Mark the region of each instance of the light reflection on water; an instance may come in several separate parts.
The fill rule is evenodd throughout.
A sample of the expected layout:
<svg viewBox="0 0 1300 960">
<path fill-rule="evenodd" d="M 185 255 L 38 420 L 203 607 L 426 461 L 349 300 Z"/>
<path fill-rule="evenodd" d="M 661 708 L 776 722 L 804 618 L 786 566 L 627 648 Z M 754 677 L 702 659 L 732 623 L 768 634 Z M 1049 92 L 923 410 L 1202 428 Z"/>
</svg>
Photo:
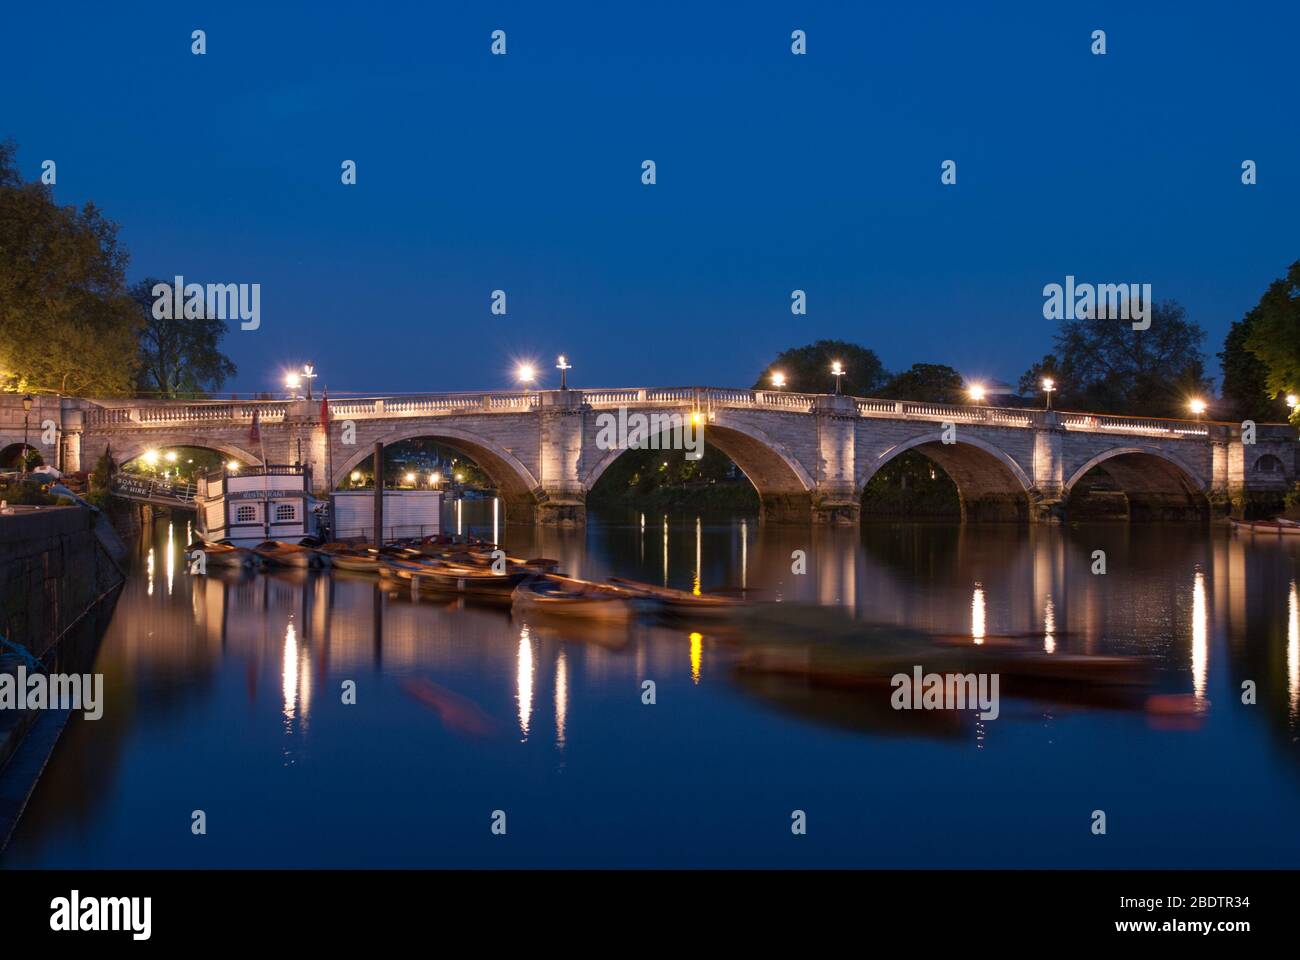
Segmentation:
<svg viewBox="0 0 1300 960">
<path fill-rule="evenodd" d="M 1300 806 L 1300 620 L 1295 545 L 1244 540 L 1218 528 L 865 526 L 862 531 L 631 515 L 625 523 L 593 523 L 585 530 L 503 529 L 512 554 L 556 557 L 565 569 L 592 578 L 621 575 L 691 590 L 749 587 L 754 599 L 833 606 L 856 618 L 986 643 L 1020 634 L 1048 653 L 1145 654 L 1158 662 L 1154 693 L 1194 695 L 1205 711 L 1188 722 L 1084 702 L 1005 701 L 998 720 L 949 723 L 882 710 L 865 694 L 750 678 L 734 668 L 749 638 L 710 622 L 587 626 L 521 621 L 504 609 L 387 591 L 366 577 L 298 571 L 188 573 L 179 524 L 154 527 L 99 653 L 108 699 L 103 720 L 70 724 L 3 864 L 63 866 L 795 866 L 1300 866 L 1300 841 L 1292 816 Z M 792 851 L 782 830 L 793 807 L 817 809 L 823 827 Z M 1125 827 L 1098 846 L 1075 820 L 1101 805 Z M 499 519 L 488 502 L 466 502 L 455 522 L 482 536 Z M 199 807 L 222 829 L 221 841 L 196 846 L 188 832 L 189 812 Z M 511 844 L 490 844 L 486 815 L 500 806 L 511 814 Z M 807 551 L 807 575 L 791 573 L 792 551 Z M 1107 574 L 1091 573 L 1093 550 L 1107 551 Z M 657 682 L 654 706 L 640 699 L 645 679 Z M 342 703 L 340 687 L 356 681 L 356 705 Z M 1256 683 L 1258 703 L 1242 704 L 1242 684 Z"/>
</svg>

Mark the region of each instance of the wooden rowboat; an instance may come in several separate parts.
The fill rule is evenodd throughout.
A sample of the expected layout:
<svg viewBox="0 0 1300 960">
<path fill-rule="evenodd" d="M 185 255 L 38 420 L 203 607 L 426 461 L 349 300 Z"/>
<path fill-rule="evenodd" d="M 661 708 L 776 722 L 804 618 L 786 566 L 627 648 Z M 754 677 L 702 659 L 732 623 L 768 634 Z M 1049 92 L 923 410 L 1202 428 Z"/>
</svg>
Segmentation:
<svg viewBox="0 0 1300 960">
<path fill-rule="evenodd" d="M 266 565 L 305 568 L 311 566 L 313 551 L 296 544 L 279 541 L 267 541 L 251 549 L 253 553 Z"/>
<path fill-rule="evenodd" d="M 1237 520 L 1233 519 L 1229 521 L 1234 530 L 1252 534 L 1275 535 L 1300 535 L 1300 523 L 1283 519 L 1251 521 Z"/>
<path fill-rule="evenodd" d="M 514 590 L 512 600 L 514 609 L 523 613 L 581 619 L 612 623 L 626 622 L 634 618 L 636 594 L 621 588 L 551 575 L 522 581 Z"/>
<path fill-rule="evenodd" d="M 380 575 L 386 578 L 418 582 L 418 588 L 423 591 L 445 593 L 454 593 L 503 599 L 509 598 L 516 586 L 531 575 L 528 571 L 518 570 L 497 574 L 485 569 L 443 563 L 409 562 L 398 559 L 386 558 L 379 567 Z"/>
<path fill-rule="evenodd" d="M 712 594 L 697 594 L 687 591 L 620 578 L 610 577 L 608 583 L 630 592 L 643 600 L 653 603 L 660 612 L 671 614 L 692 615 L 725 615 L 745 606 L 745 601 L 737 597 Z"/>
<path fill-rule="evenodd" d="M 348 551 L 327 551 L 331 566 L 344 571 L 351 572 L 377 574 L 381 565 L 380 558 L 375 553 L 365 550 L 352 550 Z"/>
<path fill-rule="evenodd" d="M 250 566 L 257 560 L 255 554 L 246 548 L 220 543 L 201 541 L 193 548 L 203 551 L 207 563 L 216 566 L 240 568 Z"/>
</svg>

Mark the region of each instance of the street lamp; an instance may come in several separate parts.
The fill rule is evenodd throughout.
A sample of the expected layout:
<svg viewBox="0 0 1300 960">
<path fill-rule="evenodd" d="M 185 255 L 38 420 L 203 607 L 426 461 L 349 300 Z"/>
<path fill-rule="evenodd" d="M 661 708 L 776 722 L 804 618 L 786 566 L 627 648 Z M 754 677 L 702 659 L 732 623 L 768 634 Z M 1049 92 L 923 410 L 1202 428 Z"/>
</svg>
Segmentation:
<svg viewBox="0 0 1300 960">
<path fill-rule="evenodd" d="M 1053 379 L 1049 377 L 1044 377 L 1040 383 L 1046 399 L 1046 410 L 1051 410 L 1051 396 L 1055 389 L 1055 383 Z"/>
<path fill-rule="evenodd" d="M 837 360 L 832 362 L 831 367 L 832 374 L 835 378 L 835 392 L 837 396 L 841 393 L 841 379 L 845 372 L 844 368 L 841 362 Z"/>
<path fill-rule="evenodd" d="M 409 485 L 414 486 L 416 479 L 416 474 L 413 472 L 407 472 L 404 477 L 405 481 Z"/>
<path fill-rule="evenodd" d="M 771 383 L 778 391 L 784 388 L 786 381 L 785 375 L 783 373 L 774 371 L 771 375 Z"/>
<path fill-rule="evenodd" d="M 972 384 L 968 389 L 968 394 L 970 398 L 974 403 L 978 404 L 982 403 L 985 397 L 985 388 L 980 384 Z"/>
<path fill-rule="evenodd" d="M 438 472 L 433 472 L 430 477 L 430 481 L 431 485 L 437 488 L 441 481 L 441 474 Z"/>
<path fill-rule="evenodd" d="M 531 364 L 523 363 L 518 366 L 516 372 L 517 379 L 523 384 L 526 393 L 530 385 L 536 378 L 536 373 L 535 369 Z"/>
<path fill-rule="evenodd" d="M 306 398 L 310 402 L 312 399 L 312 395 L 311 382 L 317 375 L 314 370 L 314 364 L 308 363 L 304 365 L 301 377 L 307 381 Z"/>
<path fill-rule="evenodd" d="M 34 398 L 29 394 L 23 396 L 22 403 L 24 414 L 24 432 L 22 454 L 22 473 L 25 477 L 28 471 L 28 435 L 30 412 L 34 402 Z"/>
<path fill-rule="evenodd" d="M 1300 402 L 1300 397 L 1294 394 L 1288 394 L 1286 397 L 1286 405 L 1294 412 L 1295 409 Z"/>
<path fill-rule="evenodd" d="M 285 387 L 291 394 L 290 399 L 297 399 L 297 394 L 301 387 L 301 374 L 294 372 L 285 375 Z"/>
<path fill-rule="evenodd" d="M 1192 399 L 1189 403 L 1189 408 L 1198 422 L 1206 410 L 1206 402 L 1198 398 Z"/>
<path fill-rule="evenodd" d="M 559 355 L 556 366 L 561 372 L 561 390 L 567 390 L 567 371 L 573 367 L 568 362 L 565 355 Z"/>
</svg>

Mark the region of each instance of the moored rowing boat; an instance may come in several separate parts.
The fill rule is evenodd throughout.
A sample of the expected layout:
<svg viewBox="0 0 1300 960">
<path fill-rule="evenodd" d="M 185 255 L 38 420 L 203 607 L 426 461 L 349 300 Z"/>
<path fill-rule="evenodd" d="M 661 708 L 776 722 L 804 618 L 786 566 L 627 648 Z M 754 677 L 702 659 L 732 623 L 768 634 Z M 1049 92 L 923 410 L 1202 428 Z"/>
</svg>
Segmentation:
<svg viewBox="0 0 1300 960">
<path fill-rule="evenodd" d="M 745 601 L 737 597 L 712 594 L 697 594 L 683 590 L 658 586 L 633 580 L 611 577 L 608 582 L 621 589 L 632 593 L 642 600 L 651 602 L 662 613 L 696 616 L 726 615 L 745 606 Z"/>
<path fill-rule="evenodd" d="M 1283 519 L 1250 521 L 1231 519 L 1230 524 L 1234 530 L 1254 534 L 1277 535 L 1300 535 L 1300 523 Z"/>
<path fill-rule="evenodd" d="M 599 584 L 553 575 L 524 580 L 515 589 L 512 595 L 513 608 L 519 612 L 610 622 L 626 622 L 635 616 L 634 602 L 638 597 L 631 591 L 609 585 Z"/>
</svg>

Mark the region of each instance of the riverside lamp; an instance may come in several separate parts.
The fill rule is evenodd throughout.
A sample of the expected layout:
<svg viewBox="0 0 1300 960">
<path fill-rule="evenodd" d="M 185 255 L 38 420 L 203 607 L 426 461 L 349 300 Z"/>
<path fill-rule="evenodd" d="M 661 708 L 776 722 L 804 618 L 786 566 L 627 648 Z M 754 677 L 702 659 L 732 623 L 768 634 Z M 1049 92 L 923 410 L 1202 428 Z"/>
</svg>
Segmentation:
<svg viewBox="0 0 1300 960">
<path fill-rule="evenodd" d="M 779 391 L 784 388 L 786 381 L 785 375 L 780 372 L 773 372 L 771 375 L 771 383 L 773 387 Z"/>
<path fill-rule="evenodd" d="M 1046 410 L 1051 410 L 1051 396 L 1056 388 L 1053 378 L 1043 378 L 1041 382 L 1041 387 L 1046 399 Z"/>
<path fill-rule="evenodd" d="M 26 475 L 28 471 L 28 436 L 30 413 L 34 400 L 33 395 L 27 394 L 22 398 L 22 405 L 24 413 L 24 430 L 22 454 L 22 474 Z"/>
<path fill-rule="evenodd" d="M 835 377 L 835 392 L 837 396 L 841 393 L 841 379 L 845 372 L 844 368 L 841 362 L 837 360 L 832 363 L 831 368 L 832 375 Z"/>
<path fill-rule="evenodd" d="M 567 371 L 573 367 L 568 362 L 565 355 L 559 355 L 556 367 L 561 373 L 561 390 L 567 390 Z"/>
</svg>

